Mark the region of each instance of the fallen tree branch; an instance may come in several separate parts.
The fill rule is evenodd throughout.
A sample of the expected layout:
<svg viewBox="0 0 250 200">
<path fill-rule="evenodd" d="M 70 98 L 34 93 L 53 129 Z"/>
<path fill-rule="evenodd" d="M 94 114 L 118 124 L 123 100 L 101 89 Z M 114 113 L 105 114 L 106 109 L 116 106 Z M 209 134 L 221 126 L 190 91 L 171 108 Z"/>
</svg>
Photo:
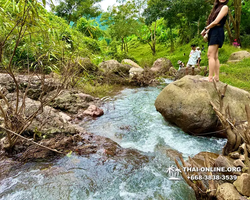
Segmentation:
<svg viewBox="0 0 250 200">
<path fill-rule="evenodd" d="M 1 126 L 0 127 L 0 128 L 7 132 L 9 132 L 17 136 L 30 142 L 34 144 L 47 149 L 54 152 L 62 154 L 66 154 L 65 153 L 55 150 L 57 149 L 52 149 L 48 147 L 45 146 L 33 141 L 32 139 L 29 139 L 14 132 Z"/>
</svg>

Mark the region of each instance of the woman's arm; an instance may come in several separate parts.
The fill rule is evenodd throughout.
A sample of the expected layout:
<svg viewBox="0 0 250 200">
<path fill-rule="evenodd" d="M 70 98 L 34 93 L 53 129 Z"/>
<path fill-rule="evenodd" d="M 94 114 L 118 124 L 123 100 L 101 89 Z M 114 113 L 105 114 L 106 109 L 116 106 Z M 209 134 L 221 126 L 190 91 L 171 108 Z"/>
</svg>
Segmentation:
<svg viewBox="0 0 250 200">
<path fill-rule="evenodd" d="M 209 29 L 210 29 L 219 24 L 219 23 L 222 19 L 223 17 L 227 15 L 228 11 L 228 6 L 226 5 L 224 6 L 223 6 L 215 20 L 206 27 L 204 28 Z"/>
<path fill-rule="evenodd" d="M 227 15 L 228 11 L 228 6 L 226 5 L 224 5 L 220 11 L 218 15 L 215 20 L 206 27 L 205 28 L 201 33 L 203 36 L 205 35 L 208 29 L 210 29 L 219 24 L 219 23 L 222 19 L 223 17 Z"/>
</svg>

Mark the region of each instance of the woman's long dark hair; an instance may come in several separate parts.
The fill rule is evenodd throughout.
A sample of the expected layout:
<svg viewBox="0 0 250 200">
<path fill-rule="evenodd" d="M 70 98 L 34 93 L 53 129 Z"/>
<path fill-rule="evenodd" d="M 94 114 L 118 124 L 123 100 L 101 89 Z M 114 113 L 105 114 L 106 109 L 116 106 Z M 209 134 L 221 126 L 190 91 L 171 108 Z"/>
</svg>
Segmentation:
<svg viewBox="0 0 250 200">
<path fill-rule="evenodd" d="M 212 9 L 207 21 L 207 25 L 208 25 L 214 21 L 218 15 L 221 9 L 225 4 L 226 6 L 229 0 L 227 0 L 224 2 L 222 3 L 218 1 L 220 0 L 215 0 L 214 4 L 213 9 Z"/>
</svg>

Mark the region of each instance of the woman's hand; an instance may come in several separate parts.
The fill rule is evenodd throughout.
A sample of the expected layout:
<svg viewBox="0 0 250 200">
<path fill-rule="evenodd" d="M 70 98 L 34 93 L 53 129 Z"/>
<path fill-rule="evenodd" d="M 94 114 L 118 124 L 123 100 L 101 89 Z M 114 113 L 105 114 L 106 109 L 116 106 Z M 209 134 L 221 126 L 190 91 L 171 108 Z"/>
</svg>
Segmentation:
<svg viewBox="0 0 250 200">
<path fill-rule="evenodd" d="M 204 37 L 206 34 L 208 30 L 204 29 L 203 30 L 201 33 L 202 36 Z"/>
</svg>

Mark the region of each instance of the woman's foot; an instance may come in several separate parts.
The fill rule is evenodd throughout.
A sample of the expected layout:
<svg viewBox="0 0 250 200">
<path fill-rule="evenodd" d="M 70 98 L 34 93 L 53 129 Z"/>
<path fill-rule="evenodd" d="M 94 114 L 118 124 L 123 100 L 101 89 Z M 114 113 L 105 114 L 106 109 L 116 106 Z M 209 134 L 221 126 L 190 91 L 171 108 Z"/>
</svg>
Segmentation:
<svg viewBox="0 0 250 200">
<path fill-rule="evenodd" d="M 209 77 L 205 77 L 200 79 L 203 81 L 209 82 L 213 82 L 213 78 Z"/>
<path fill-rule="evenodd" d="M 217 77 L 213 77 L 213 79 L 217 82 L 219 82 L 219 78 Z"/>
</svg>

